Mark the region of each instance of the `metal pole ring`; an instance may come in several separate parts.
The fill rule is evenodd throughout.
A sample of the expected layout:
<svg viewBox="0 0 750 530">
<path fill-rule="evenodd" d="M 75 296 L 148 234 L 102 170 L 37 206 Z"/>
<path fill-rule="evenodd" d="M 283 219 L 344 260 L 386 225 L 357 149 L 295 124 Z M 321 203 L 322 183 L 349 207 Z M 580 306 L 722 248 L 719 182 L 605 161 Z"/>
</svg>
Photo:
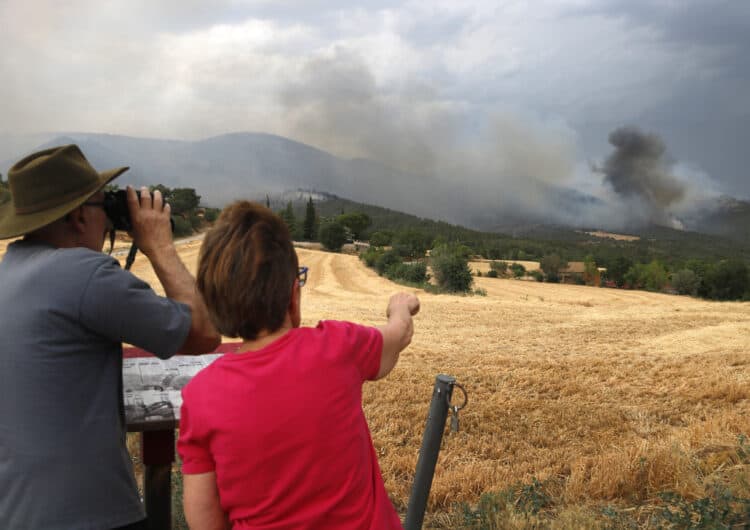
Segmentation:
<svg viewBox="0 0 750 530">
<path fill-rule="evenodd" d="M 459 388 L 463 394 L 464 398 L 463 402 L 460 406 L 452 405 L 449 401 L 448 404 L 449 408 L 453 409 L 454 407 L 456 411 L 463 409 L 464 408 L 465 408 L 468 402 L 468 396 L 467 392 L 463 386 L 461 384 L 457 383 L 453 383 L 453 386 Z"/>
</svg>

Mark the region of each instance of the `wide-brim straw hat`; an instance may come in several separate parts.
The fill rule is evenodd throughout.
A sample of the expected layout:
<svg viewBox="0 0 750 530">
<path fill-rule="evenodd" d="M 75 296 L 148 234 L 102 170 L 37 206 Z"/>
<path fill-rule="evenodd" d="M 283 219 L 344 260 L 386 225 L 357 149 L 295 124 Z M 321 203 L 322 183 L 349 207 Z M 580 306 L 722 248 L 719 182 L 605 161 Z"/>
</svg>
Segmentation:
<svg viewBox="0 0 750 530">
<path fill-rule="evenodd" d="M 17 162 L 8 172 L 8 182 L 12 200 L 0 206 L 0 239 L 6 239 L 22 235 L 43 227 L 61 218 L 81 205 L 104 186 L 129 168 L 124 166 L 99 173 L 91 166 L 77 145 L 68 145 L 48 149 L 34 153 Z"/>
</svg>

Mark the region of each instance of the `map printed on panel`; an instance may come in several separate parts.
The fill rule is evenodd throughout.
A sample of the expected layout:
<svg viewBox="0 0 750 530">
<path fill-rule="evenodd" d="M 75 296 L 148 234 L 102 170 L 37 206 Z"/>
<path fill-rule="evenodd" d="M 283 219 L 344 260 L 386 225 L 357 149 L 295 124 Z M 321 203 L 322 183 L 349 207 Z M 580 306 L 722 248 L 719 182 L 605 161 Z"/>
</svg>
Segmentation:
<svg viewBox="0 0 750 530">
<path fill-rule="evenodd" d="M 199 356 L 177 356 L 164 360 L 153 357 L 144 357 L 128 358 L 123 360 L 123 380 L 125 415 L 127 424 L 173 420 L 179 420 L 180 407 L 182 403 L 181 390 L 194 375 L 223 354 L 208 354 Z"/>
</svg>

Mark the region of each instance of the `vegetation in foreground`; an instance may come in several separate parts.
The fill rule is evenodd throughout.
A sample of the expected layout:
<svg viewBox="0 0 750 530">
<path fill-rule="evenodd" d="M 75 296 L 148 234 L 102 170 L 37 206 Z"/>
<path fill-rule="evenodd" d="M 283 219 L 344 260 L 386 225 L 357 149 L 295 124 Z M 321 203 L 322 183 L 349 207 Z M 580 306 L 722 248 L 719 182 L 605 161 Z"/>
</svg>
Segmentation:
<svg viewBox="0 0 750 530">
<path fill-rule="evenodd" d="M 678 461 L 686 461 L 695 475 L 694 480 L 697 490 L 691 494 L 667 489 L 651 491 L 648 484 L 649 475 L 666 471 L 657 468 L 670 463 L 659 461 L 663 454 L 642 457 L 637 463 L 634 473 L 641 482 L 640 488 L 630 492 L 630 498 L 601 502 L 578 503 L 565 500 L 565 477 L 557 477 L 544 480 L 533 478 L 527 483 L 518 483 L 502 491 L 481 493 L 476 503 L 456 503 L 449 511 L 426 514 L 424 527 L 438 529 L 488 530 L 539 529 L 562 530 L 598 529 L 627 530 L 645 528 L 668 529 L 742 529 L 750 527 L 750 444 L 744 435 L 740 435 L 735 446 L 720 447 L 708 452 L 690 455 L 679 455 Z M 187 530 L 182 505 L 182 478 L 178 461 L 172 469 L 172 496 L 173 530 Z M 143 469 L 139 459 L 133 458 L 141 492 L 143 487 Z M 129 434 L 128 445 L 132 455 L 137 455 L 137 435 Z"/>
<path fill-rule="evenodd" d="M 630 529 L 647 528 L 670 529 L 737 529 L 750 527 L 750 446 L 746 437 L 740 434 L 735 447 L 724 447 L 715 452 L 678 456 L 688 461 L 696 475 L 695 480 L 696 491 L 689 494 L 668 489 L 649 491 L 648 475 L 656 471 L 659 455 L 645 456 L 638 461 L 636 472 L 642 482 L 641 490 L 631 491 L 629 499 L 619 499 L 603 504 L 568 504 L 564 497 L 564 478 L 554 478 L 543 481 L 534 478 L 528 483 L 515 485 L 503 491 L 483 493 L 476 504 L 460 503 L 450 513 L 434 516 L 432 524 L 436 528 L 455 528 L 478 530 L 523 529 Z"/>
</svg>

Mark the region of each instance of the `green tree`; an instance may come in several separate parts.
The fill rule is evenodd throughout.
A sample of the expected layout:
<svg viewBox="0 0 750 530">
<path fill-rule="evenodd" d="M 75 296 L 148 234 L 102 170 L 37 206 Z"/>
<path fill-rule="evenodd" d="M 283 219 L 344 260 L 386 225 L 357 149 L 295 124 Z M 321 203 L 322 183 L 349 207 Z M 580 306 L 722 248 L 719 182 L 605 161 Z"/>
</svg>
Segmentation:
<svg viewBox="0 0 750 530">
<path fill-rule="evenodd" d="M 584 260 L 584 282 L 588 285 L 599 285 L 599 272 L 596 263 L 592 255 L 587 255 Z"/>
<path fill-rule="evenodd" d="M 654 260 L 648 264 L 637 263 L 632 266 L 624 276 L 625 283 L 633 288 L 645 289 L 651 291 L 660 291 L 667 285 L 668 273 L 665 267 L 658 260 Z"/>
<path fill-rule="evenodd" d="M 414 259 L 423 258 L 426 252 L 432 245 L 433 240 L 431 236 L 419 230 L 413 229 L 405 229 L 395 234 L 392 244 L 394 250 L 401 256 Z"/>
<path fill-rule="evenodd" d="M 293 202 L 289 201 L 285 209 L 278 213 L 287 226 L 290 233 L 291 237 L 294 237 L 296 230 L 296 221 L 293 209 L 292 203 Z"/>
<path fill-rule="evenodd" d="M 168 201 L 171 207 L 173 213 L 177 215 L 194 213 L 199 206 L 201 197 L 196 194 L 196 190 L 193 188 L 174 188 L 169 196 Z"/>
<path fill-rule="evenodd" d="M 469 291 L 473 282 L 473 278 L 466 257 L 463 255 L 462 250 L 453 245 L 442 245 L 433 249 L 431 255 L 431 263 L 437 283 L 442 288 L 452 292 L 465 292 Z"/>
<path fill-rule="evenodd" d="M 346 228 L 340 223 L 334 220 L 323 223 L 320 228 L 319 239 L 325 248 L 331 251 L 339 252 L 346 240 Z"/>
<path fill-rule="evenodd" d="M 698 277 L 694 271 L 689 269 L 682 269 L 672 274 L 671 283 L 672 287 L 681 295 L 689 295 L 693 296 L 696 295 L 700 281 Z"/>
<path fill-rule="evenodd" d="M 607 278 L 615 283 L 616 287 L 623 287 L 626 283 L 625 276 L 633 265 L 633 261 L 624 256 L 619 256 L 606 264 L 607 272 Z"/>
<path fill-rule="evenodd" d="M 303 240 L 310 241 L 314 240 L 317 232 L 316 228 L 317 222 L 317 216 L 311 195 L 306 205 L 305 217 L 303 227 Z"/>
<path fill-rule="evenodd" d="M 623 276 L 623 285 L 630 288 L 639 289 L 643 287 L 642 279 L 644 275 L 643 270 L 645 266 L 640 263 L 636 263 L 631 266 Z"/>
<path fill-rule="evenodd" d="M 370 217 L 363 213 L 357 212 L 352 212 L 340 215 L 337 217 L 337 221 L 346 227 L 350 232 L 353 239 L 361 239 L 363 232 L 370 226 L 371 222 Z"/>
<path fill-rule="evenodd" d="M 162 184 L 158 184 L 150 187 L 150 192 L 160 191 L 164 199 L 170 206 L 173 222 L 174 220 L 174 236 L 181 237 L 189 235 L 199 228 L 202 222 L 197 212 L 200 202 L 200 196 L 196 192 L 194 188 L 170 188 Z"/>
<path fill-rule="evenodd" d="M 648 291 L 660 291 L 666 286 L 668 279 L 668 272 L 663 264 L 657 260 L 652 260 L 644 269 L 643 283 Z"/>
<path fill-rule="evenodd" d="M 566 268 L 567 264 L 557 253 L 545 255 L 540 261 L 540 267 L 546 276 L 548 282 L 559 282 L 559 274 L 560 270 Z"/>
<path fill-rule="evenodd" d="M 707 272 L 704 281 L 709 298 L 720 300 L 738 300 L 743 298 L 750 289 L 750 278 L 747 265 L 743 262 L 739 260 L 726 260 L 718 263 Z"/>
<path fill-rule="evenodd" d="M 383 253 L 379 255 L 375 262 L 375 268 L 379 275 L 381 276 L 398 264 L 402 264 L 402 260 L 396 253 L 391 250 Z"/>
<path fill-rule="evenodd" d="M 185 237 L 193 234 L 193 228 L 189 219 L 185 218 L 181 216 L 173 216 L 174 226 L 173 233 L 175 237 Z"/>
<path fill-rule="evenodd" d="M 205 213 L 205 220 L 210 223 L 212 223 L 216 221 L 221 211 L 220 209 L 216 208 L 206 208 Z"/>
<path fill-rule="evenodd" d="M 370 239 L 369 241 L 371 246 L 387 246 L 391 244 L 393 237 L 393 233 L 389 231 L 380 231 L 374 233 L 370 235 Z"/>
</svg>

